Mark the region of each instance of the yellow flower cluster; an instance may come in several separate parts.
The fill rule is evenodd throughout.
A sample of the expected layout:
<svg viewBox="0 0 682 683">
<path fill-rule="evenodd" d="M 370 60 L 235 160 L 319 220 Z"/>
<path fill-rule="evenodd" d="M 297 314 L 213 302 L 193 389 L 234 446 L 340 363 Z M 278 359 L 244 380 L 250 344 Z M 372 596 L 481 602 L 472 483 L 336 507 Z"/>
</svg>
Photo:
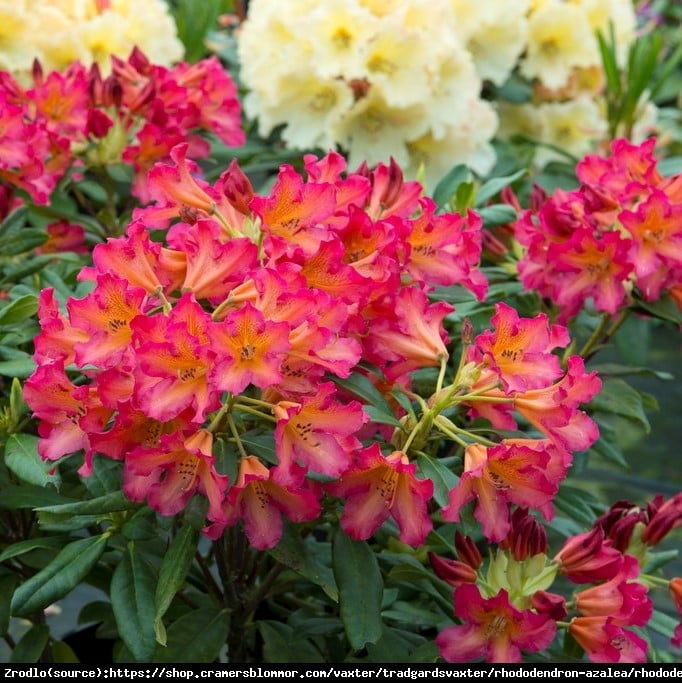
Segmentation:
<svg viewBox="0 0 682 683">
<path fill-rule="evenodd" d="M 392 156 L 412 177 L 423 161 L 427 181 L 437 179 L 454 163 L 462 162 L 483 173 L 490 168 L 495 158 L 489 142 L 498 126 L 493 106 L 481 99 L 481 79 L 458 31 L 454 2 L 444 0 L 288 0 L 285 12 L 277 0 L 250 0 L 248 20 L 241 26 L 238 41 L 242 80 L 249 91 L 244 103 L 247 114 L 258 119 L 261 134 L 266 135 L 283 124 L 282 138 L 292 147 L 329 149 L 339 146 L 348 152 L 350 168 L 366 160 L 371 166 Z"/>
<path fill-rule="evenodd" d="M 152 62 L 168 66 L 182 59 L 185 50 L 177 36 L 177 28 L 164 0 L 147 0 L 140 2 L 133 0 L 0 0 L 0 68 L 20 79 L 30 73 L 35 57 L 41 62 L 44 71 L 62 70 L 77 59 L 87 65 L 98 62 L 104 72 L 108 72 L 110 54 L 126 58 L 134 46 L 139 47 Z"/>
<path fill-rule="evenodd" d="M 277 0 L 250 0 L 249 15 L 237 35 L 242 79 L 248 91 L 244 104 L 247 115 L 258 119 L 260 133 L 265 136 L 280 125 L 285 143 L 297 149 L 342 147 L 348 154 L 351 167 L 365 159 L 370 165 L 393 156 L 412 176 L 423 162 L 428 186 L 456 163 L 466 163 L 479 172 L 486 172 L 495 160 L 489 140 L 499 131 L 503 136 L 523 131 L 536 139 L 581 155 L 607 132 L 603 105 L 597 96 L 604 87 L 596 30 L 608 33 L 612 23 L 621 59 L 635 38 L 635 16 L 632 0 L 354 0 L 288 0 L 285 12 Z M 514 70 L 534 85 L 533 103 L 493 106 L 481 98 L 483 81 L 502 86 Z"/>
<path fill-rule="evenodd" d="M 607 138 L 606 104 L 602 96 L 605 83 L 596 33 L 600 31 L 608 38 L 612 25 L 619 60 L 622 66 L 630 46 L 636 38 L 636 17 L 632 0 L 529 0 L 525 24 L 525 49 L 518 63 L 519 73 L 534 84 L 532 102 L 522 104 L 500 103 L 498 110 L 501 123 L 498 135 L 503 138 L 520 133 L 548 145 L 538 150 L 535 161 L 539 167 L 563 156 L 551 149 L 555 146 L 578 157 L 593 151 L 595 142 Z M 635 135 L 646 136 L 655 119 L 655 108 L 651 105 L 643 109 Z"/>
</svg>

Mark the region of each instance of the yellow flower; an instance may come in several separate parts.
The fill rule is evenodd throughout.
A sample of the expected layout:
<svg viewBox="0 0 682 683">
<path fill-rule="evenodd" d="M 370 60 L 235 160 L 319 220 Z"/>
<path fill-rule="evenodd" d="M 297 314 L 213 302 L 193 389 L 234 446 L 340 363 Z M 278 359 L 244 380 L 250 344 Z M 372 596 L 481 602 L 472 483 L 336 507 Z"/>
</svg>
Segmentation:
<svg viewBox="0 0 682 683">
<path fill-rule="evenodd" d="M 546 2 L 530 15 L 528 23 L 528 42 L 526 55 L 520 66 L 521 73 L 529 79 L 539 78 L 549 89 L 557 89 L 565 84 L 575 67 L 586 67 L 601 62 L 597 42 L 585 12 L 579 6 L 554 0 L 553 2 Z"/>
<path fill-rule="evenodd" d="M 511 3 L 504 0 L 478 0 L 473 3 L 469 0 L 450 0 L 455 14 L 459 34 L 467 49 L 472 55 L 477 72 L 480 78 L 489 80 L 498 85 L 502 85 L 507 79 L 525 48 L 527 35 L 527 14 L 530 0 L 517 0 Z"/>
<path fill-rule="evenodd" d="M 34 57 L 39 59 L 45 71 L 64 69 L 76 59 L 87 65 L 97 61 L 107 73 L 111 54 L 127 58 L 134 46 L 138 46 L 154 63 L 169 65 L 183 59 L 184 49 L 177 36 L 177 29 L 165 0 L 148 0 L 142 3 L 131 0 L 109 0 L 105 7 L 94 0 L 32 0 L 29 8 L 21 0 L 0 0 L 0 68 L 5 68 L 22 81 L 28 78 Z"/>
<path fill-rule="evenodd" d="M 250 92 L 244 100 L 244 106 L 247 113 L 258 113 L 259 121 L 259 130 L 262 135 L 268 135 L 275 126 L 286 123 L 281 137 L 291 146 L 295 148 L 319 147 L 323 149 L 333 148 L 336 142 L 334 128 L 353 103 L 352 89 L 340 79 L 321 79 L 311 70 L 302 70 L 297 73 L 278 81 L 276 102 L 267 102 L 262 100 L 258 92 Z"/>
</svg>

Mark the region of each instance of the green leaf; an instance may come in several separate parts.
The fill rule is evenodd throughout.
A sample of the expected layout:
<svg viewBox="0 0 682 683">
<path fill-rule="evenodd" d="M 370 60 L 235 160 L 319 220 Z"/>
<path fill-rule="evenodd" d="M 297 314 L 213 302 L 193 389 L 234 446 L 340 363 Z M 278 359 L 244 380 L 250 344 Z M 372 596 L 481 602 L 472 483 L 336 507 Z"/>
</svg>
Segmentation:
<svg viewBox="0 0 682 683">
<path fill-rule="evenodd" d="M 658 300 L 653 302 L 637 301 L 637 308 L 642 310 L 662 320 L 666 320 L 674 323 L 678 325 L 682 325 L 682 312 L 669 294 L 661 296 Z"/>
<path fill-rule="evenodd" d="M 425 454 L 419 454 L 417 462 L 420 473 L 429 478 L 434 483 L 434 498 L 441 508 L 449 503 L 449 492 L 459 483 L 459 478 L 444 465 L 439 459 L 430 457 Z"/>
<path fill-rule="evenodd" d="M 290 626 L 276 621 L 260 620 L 257 625 L 264 643 L 263 650 L 266 663 L 321 663 L 325 662 L 320 652 L 309 639 L 304 637 Z"/>
<path fill-rule="evenodd" d="M 387 413 L 373 406 L 363 406 L 363 410 L 370 418 L 373 423 L 382 424 L 387 424 L 398 428 L 402 427 L 400 421 L 391 413 Z"/>
<path fill-rule="evenodd" d="M 527 172 L 524 168 L 509 175 L 493 178 L 484 183 L 479 189 L 476 194 L 475 206 L 483 206 L 485 202 L 498 194 L 501 190 L 510 185 L 515 181 L 525 176 Z"/>
<path fill-rule="evenodd" d="M 5 256 L 16 256 L 32 250 L 46 242 L 48 236 L 42 229 L 26 228 L 19 232 L 5 235 L 0 238 L 0 253 Z"/>
<path fill-rule="evenodd" d="M 591 364 L 589 369 L 595 371 L 602 377 L 610 376 L 611 377 L 637 376 L 642 375 L 655 377 L 662 381 L 670 381 L 674 379 L 674 375 L 668 372 L 662 371 L 640 366 L 624 365 L 616 363 L 602 363 L 600 364 Z"/>
<path fill-rule="evenodd" d="M 239 439 L 249 452 L 262 458 L 267 462 L 271 464 L 278 465 L 278 460 L 275 449 L 274 432 L 265 433 L 265 434 L 254 431 L 250 431 L 242 435 Z"/>
<path fill-rule="evenodd" d="M 351 374 L 348 378 L 334 378 L 334 382 L 356 396 L 363 399 L 367 403 L 375 407 L 382 413 L 388 415 L 393 415 L 393 410 L 388 402 L 385 398 L 376 388 L 366 376 L 356 372 Z"/>
<path fill-rule="evenodd" d="M 217 18 L 224 11 L 224 0 L 204 0 L 198 4 L 195 0 L 178 0 L 175 11 L 175 18 L 178 29 L 178 35 L 185 47 L 185 60 L 191 63 L 201 59 L 208 53 L 204 42 L 207 32 L 211 29 L 217 27 Z"/>
<path fill-rule="evenodd" d="M 167 630 L 167 642 L 165 647 L 157 644 L 156 650 L 152 661 L 174 663 L 180 662 L 195 663 L 208 663 L 214 661 L 225 644 L 228 635 L 230 623 L 229 613 L 225 610 L 221 610 L 211 607 L 206 607 L 187 613 L 174 622 Z"/>
<path fill-rule="evenodd" d="M 43 270 L 47 264 L 59 257 L 53 254 L 35 255 L 19 264 L 6 270 L 2 278 L 0 278 L 0 285 L 8 282 L 15 283 L 28 276 Z"/>
<path fill-rule="evenodd" d="M 588 527 L 592 526 L 597 516 L 593 508 L 590 504 L 590 496 L 583 490 L 565 485 L 560 486 L 558 493 L 553 502 L 557 509 L 561 511 L 569 517 Z"/>
<path fill-rule="evenodd" d="M 170 606 L 177 592 L 182 588 L 196 552 L 200 536 L 199 531 L 186 524 L 181 528 L 165 553 L 161 566 L 155 594 L 155 624 L 159 623 Z M 163 646 L 166 642 L 158 639 L 160 632 L 157 628 L 157 639 Z"/>
<path fill-rule="evenodd" d="M 0 375 L 6 377 L 19 378 L 23 379 L 27 378 L 32 374 L 36 367 L 35 363 L 27 353 L 25 358 L 18 359 L 0 362 Z"/>
<path fill-rule="evenodd" d="M 37 452 L 38 437 L 27 434 L 13 434 L 7 439 L 5 461 L 8 468 L 22 480 L 28 483 L 38 486 L 45 486 L 49 483 L 59 487 L 61 479 L 54 463 L 44 461 Z"/>
<path fill-rule="evenodd" d="M 38 521 L 41 529 L 45 530 L 61 532 L 82 530 L 98 524 L 103 518 L 99 515 L 62 515 L 49 512 L 38 512 Z"/>
<path fill-rule="evenodd" d="M 72 499 L 63 496 L 52 489 L 25 484 L 21 486 L 3 486 L 0 498 L 0 509 L 31 509 L 41 505 L 52 504 L 57 504 L 67 502 L 72 502 Z"/>
<path fill-rule="evenodd" d="M 83 580 L 104 552 L 109 534 L 105 533 L 99 536 L 89 537 L 75 541 L 64 547 L 51 563 L 20 586 L 16 591 L 12 600 L 12 613 L 16 616 L 26 616 L 38 610 L 43 609 L 66 595 Z"/>
<path fill-rule="evenodd" d="M 406 563 L 395 565 L 388 574 L 390 582 L 404 582 L 416 587 L 433 597 L 445 612 L 452 609 L 452 587 L 419 564 Z"/>
<path fill-rule="evenodd" d="M 609 414 L 619 415 L 639 424 L 646 434 L 650 433 L 650 425 L 644 410 L 642 398 L 639 392 L 621 379 L 615 378 L 606 378 L 603 383 L 601 391 L 593 399 L 591 405 L 594 410 Z"/>
<path fill-rule="evenodd" d="M 9 559 L 20 556 L 31 551 L 41 549 L 54 549 L 63 548 L 68 537 L 66 536 L 43 536 L 29 539 L 12 544 L 5 548 L 0 555 L 0 563 L 4 562 Z"/>
<path fill-rule="evenodd" d="M 460 184 L 457 188 L 454 197 L 454 209 L 462 215 L 465 215 L 468 209 L 474 205 L 475 195 L 475 186 L 473 182 L 468 181 Z"/>
<path fill-rule="evenodd" d="M 95 498 L 100 497 L 110 493 L 120 492 L 122 487 L 122 478 L 120 462 L 96 454 L 93 460 L 93 471 L 91 475 L 83 478 L 83 482 L 90 493 Z"/>
<path fill-rule="evenodd" d="M 654 553 L 650 553 L 646 556 L 648 560 L 641 573 L 652 574 L 665 565 L 675 560 L 679 557 L 679 550 L 670 550 L 668 551 L 663 551 Z"/>
<path fill-rule="evenodd" d="M 377 643 L 368 645 L 367 650 L 367 659 L 362 661 L 375 662 L 389 662 L 402 663 L 406 662 L 416 646 L 424 643 L 424 638 L 414 633 L 404 630 L 384 626 L 382 637 Z M 415 626 L 419 622 L 414 622 Z"/>
<path fill-rule="evenodd" d="M 77 655 L 69 645 L 62 641 L 54 641 L 51 645 L 50 650 L 53 662 L 59 664 L 76 664 L 80 662 Z"/>
<path fill-rule="evenodd" d="M 438 183 L 435 188 L 433 194 L 433 200 L 439 208 L 445 207 L 453 196 L 460 184 L 470 179 L 470 172 L 467 166 L 463 164 L 459 164 L 452 167 Z"/>
<path fill-rule="evenodd" d="M 597 415 L 595 417 L 599 427 L 600 437 L 591 447 L 590 451 L 596 453 L 607 461 L 611 462 L 627 470 L 631 468 L 615 438 L 612 428 L 607 424 L 601 422 Z"/>
<path fill-rule="evenodd" d="M 11 600 L 16 584 L 17 578 L 15 574 L 0 575 L 0 636 L 4 636 L 8 633 L 11 610 Z"/>
<path fill-rule="evenodd" d="M 313 552 L 310 545 L 306 543 L 291 525 L 285 524 L 282 537 L 275 547 L 267 551 L 272 557 L 321 588 L 334 602 L 338 602 L 339 594 L 334 575 L 330 569 L 319 561 Z M 311 540 L 310 544 L 316 542 Z"/>
<path fill-rule="evenodd" d="M 38 507 L 35 509 L 39 512 L 45 512 L 60 515 L 99 515 L 138 508 L 141 505 L 132 501 L 121 491 L 116 491 L 92 499 L 59 505 L 53 505 Z"/>
<path fill-rule="evenodd" d="M 38 309 L 38 300 L 36 296 L 32 295 L 24 295 L 14 300 L 8 305 L 0 309 L 0 325 L 6 325 L 21 322 L 35 315 Z"/>
<path fill-rule="evenodd" d="M 514 208 L 505 204 L 495 204 L 477 209 L 478 214 L 481 216 L 484 227 L 492 227 L 512 222 L 517 218 L 517 214 Z"/>
<path fill-rule="evenodd" d="M 48 625 L 42 624 L 35 624 L 21 638 L 14 649 L 10 657 L 10 663 L 32 663 L 37 662 L 46 646 L 48 642 L 50 633 Z"/>
<path fill-rule="evenodd" d="M 0 224 L 0 236 L 23 229 L 26 221 L 28 210 L 26 205 L 22 205 L 7 216 Z"/>
<path fill-rule="evenodd" d="M 369 643 L 376 643 L 382 635 L 381 607 L 383 591 L 383 581 L 375 554 L 366 542 L 353 540 L 339 529 L 334 535 L 332 552 L 333 571 L 339 591 L 340 614 L 349 643 L 354 650 L 360 650 Z"/>
<path fill-rule="evenodd" d="M 647 624 L 648 628 L 649 628 L 668 639 L 672 638 L 675 629 L 679 621 L 679 620 L 672 617 L 657 610 L 654 610 L 650 619 Z"/>
<path fill-rule="evenodd" d="M 112 606 L 119 633 L 123 641 L 138 662 L 148 661 L 152 656 L 156 647 L 154 620 L 155 611 L 154 596 L 156 585 L 156 576 L 149 566 L 140 556 L 132 542 L 113 573 L 110 591 Z"/>
</svg>

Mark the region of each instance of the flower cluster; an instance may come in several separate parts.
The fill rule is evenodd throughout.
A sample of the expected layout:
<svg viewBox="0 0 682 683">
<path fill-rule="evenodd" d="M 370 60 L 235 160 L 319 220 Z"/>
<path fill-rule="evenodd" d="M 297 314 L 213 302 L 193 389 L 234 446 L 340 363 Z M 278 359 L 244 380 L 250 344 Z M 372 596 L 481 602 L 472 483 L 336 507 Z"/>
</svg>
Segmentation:
<svg viewBox="0 0 682 683">
<path fill-rule="evenodd" d="M 483 534 L 492 542 L 499 542 L 509 534 L 511 522 L 510 504 L 536 509 L 548 520 L 553 516 L 552 502 L 570 466 L 572 452 L 588 449 L 598 438 L 598 427 L 579 405 L 588 402 L 602 387 L 594 372 L 586 373 L 581 356 L 569 356 L 565 374 L 553 349 L 568 345 L 568 331 L 560 325 L 550 325 L 544 313 L 532 319 L 521 319 L 513 308 L 500 302 L 492 319 L 493 330 L 480 334 L 468 349 L 468 393 L 457 397 L 464 405 L 469 406 L 471 415 L 485 417 L 495 430 L 518 430 L 516 414 L 542 433 L 542 438 L 509 438 L 490 444 L 473 443 L 465 448 L 463 474 L 457 486 L 451 491 L 449 503 L 443 510 L 444 520 L 459 521 L 461 508 L 474 498 L 477 504 L 474 516 L 480 522 Z"/>
<path fill-rule="evenodd" d="M 617 64 L 623 65 L 630 47 L 636 39 L 636 14 L 631 0 L 609 0 L 565 2 L 558 0 L 543 0 L 533 3 L 524 19 L 525 50 L 518 64 L 518 73 L 532 84 L 532 94 L 529 101 L 523 103 L 501 100 L 497 103 L 500 122 L 499 136 L 505 138 L 522 133 L 537 141 L 545 144 L 537 149 L 535 162 L 540 168 L 550 161 L 563 158 L 552 146 L 579 157 L 593 150 L 595 143 L 605 140 L 608 135 L 606 103 L 604 99 L 605 77 L 596 32 L 608 37 L 612 34 L 615 41 Z M 639 111 L 635 134 L 640 139 L 650 132 L 656 121 L 656 108 L 648 103 Z"/>
<path fill-rule="evenodd" d="M 682 174 L 664 178 L 658 170 L 654 154 L 655 138 L 651 138 L 638 146 L 623 139 L 612 141 L 610 156 L 588 155 L 578 165 L 576 171 L 581 184 L 579 189 L 570 192 L 556 190 L 550 198 L 536 197 L 536 209 L 524 212 L 515 225 L 514 235 L 525 251 L 518 264 L 519 277 L 526 288 L 535 290 L 559 306 L 559 319 L 565 321 L 577 315 L 589 298 L 596 310 L 613 315 L 630 303 L 635 295 L 650 303 L 668 292 L 677 297 L 682 285 Z"/>
<path fill-rule="evenodd" d="M 361 0 L 340 4 L 325 0 L 291 2 L 285 17 L 272 0 L 252 1 L 247 21 L 239 28 L 238 41 L 242 79 L 248 90 L 244 107 L 250 116 L 258 119 L 262 135 L 283 124 L 282 139 L 294 149 L 343 147 L 354 164 L 365 158 L 372 165 L 393 155 L 409 174 L 415 174 L 423 163 L 428 183 L 436 182 L 455 163 L 465 163 L 478 172 L 487 173 L 494 158 L 489 143 L 500 123 L 499 135 L 504 139 L 520 132 L 548 145 L 537 149 L 536 161 L 540 166 L 557 157 L 553 145 L 578 156 L 589 152 L 607 136 L 606 104 L 601 96 L 606 85 L 596 33 L 613 33 L 620 65 L 636 36 L 636 16 L 631 0 L 574 1 L 549 0 L 508 3 L 498 0 L 425 2 L 421 0 L 390 4 Z M 532 93 L 527 103 L 499 98 L 492 106 L 482 95 L 488 85 L 503 86 L 514 72 L 527 82 Z M 646 135 L 655 121 L 655 109 L 650 105 L 640 116 L 637 134 Z"/>
<path fill-rule="evenodd" d="M 298 0 L 288 3 L 287 12 L 282 14 L 279 3 L 268 0 L 250 2 L 248 20 L 239 28 L 238 41 L 242 80 L 249 91 L 244 102 L 246 112 L 259 120 L 260 132 L 265 135 L 283 123 L 282 137 L 292 148 L 333 148 L 338 144 L 348 152 L 351 166 L 366 160 L 371 166 L 392 156 L 412 176 L 424 161 L 428 181 L 436 181 L 453 163 L 464 162 L 484 173 L 492 166 L 493 154 L 489 142 L 498 124 L 493 108 L 481 98 L 481 79 L 458 31 L 458 15 L 451 0 L 412 0 L 391 4 L 362 0 L 339 3 L 332 0 Z"/>
<path fill-rule="evenodd" d="M 0 68 L 22 81 L 30 77 L 33 61 L 37 58 L 46 70 L 64 70 L 76 61 L 89 65 L 97 63 L 104 69 L 108 69 L 110 55 L 124 57 L 135 47 L 143 51 L 153 62 L 168 66 L 183 59 L 184 48 L 177 36 L 177 28 L 165 0 L 149 0 L 141 4 L 130 0 L 63 0 L 57 3 L 50 0 L 0 0 Z"/>
<path fill-rule="evenodd" d="M 23 190 L 35 204 L 47 204 L 57 183 L 72 167 L 80 171 L 123 162 L 136 170 L 132 192 L 143 201 L 147 201 L 146 172 L 157 161 L 167 159 L 173 147 L 182 141 L 190 145 L 194 159 L 208 156 L 210 143 L 198 133 L 211 132 L 227 145 L 240 145 L 245 141 L 240 119 L 241 111 L 235 83 L 214 56 L 190 66 L 184 62 L 170 68 L 151 63 L 137 47 L 125 61 L 117 57 L 111 57 L 111 74 L 103 78 L 97 65 L 88 68 L 78 61 L 63 71 L 44 73 L 40 64 L 35 62 L 30 86 L 24 87 L 7 72 L 0 74 L 0 186 L 4 216 L 15 202 L 14 189 Z"/>
<path fill-rule="evenodd" d="M 329 494 L 346 499 L 342 525 L 354 538 L 368 538 L 391 513 L 400 525 L 402 541 L 421 544 L 432 525 L 425 507 L 433 492 L 432 482 L 415 477 L 416 467 L 400 449 L 385 457 L 376 444 L 362 451 L 359 435 L 373 436 L 382 425 L 370 424 L 361 404 L 331 380 L 347 378 L 363 359 L 378 370 L 364 375 L 382 393 L 397 385 L 408 391 L 413 369 L 442 365 L 448 358 L 443 321 L 453 307 L 428 301 L 431 286 L 461 284 L 482 298 L 488 283 L 477 268 L 481 249 L 481 221 L 477 215 L 438 214 L 418 183 L 405 181 L 397 164 L 345 174 L 345 162 L 338 154 L 306 158 L 307 180 L 289 166 L 283 166 L 269 196 L 259 196 L 234 162 L 212 186 L 194 174 L 185 143 L 173 149 L 172 163 L 155 165 L 147 180 L 155 205 L 137 211 L 126 235 L 95 247 L 92 266 L 80 274 L 95 287 L 84 299 L 68 299 L 64 316 L 51 288 L 43 291 L 38 305 L 42 332 L 35 339 L 36 370 L 24 385 L 24 398 L 40 420 L 40 455 L 49 461 L 84 450 L 83 475 L 90 473 L 95 452 L 123 462 L 125 494 L 169 516 L 181 510 L 196 491 L 208 498 L 208 535 L 214 537 L 241 518 L 254 548 L 275 546 L 281 535 L 281 512 L 296 521 L 313 520 L 320 513 L 321 477 Z M 253 416 L 273 423 L 277 465 L 269 468 L 247 451 L 236 426 Z M 216 437 L 238 444 L 238 475 L 229 491 L 227 475 L 217 471 L 212 448 Z M 164 243 L 151 240 L 150 228 L 166 230 Z M 85 383 L 72 381 L 73 370 L 86 378 Z"/>
<path fill-rule="evenodd" d="M 546 649 L 556 636 L 559 622 L 593 662 L 602 663 L 641 663 L 647 661 L 648 643 L 632 628 L 647 626 L 653 611 L 649 590 L 659 584 L 668 588 L 679 609 L 680 578 L 665 580 L 645 574 L 645 568 L 653 557 L 651 551 L 671 530 L 682 525 L 682 493 L 666 501 L 658 495 L 644 509 L 620 500 L 600 517 L 590 531 L 569 537 L 552 560 L 548 560 L 548 542 L 545 530 L 526 508 L 518 507 L 512 515 L 507 534 L 498 541 L 498 547 L 486 563 L 472 539 L 456 532 L 455 543 L 458 559 L 450 559 L 429 553 L 431 565 L 438 576 L 454 587 L 454 613 L 464 623 L 443 630 L 435 641 L 446 661 L 463 662 L 484 658 L 490 662 L 521 662 L 522 651 L 535 652 Z M 560 575 L 574 586 L 572 599 L 568 603 L 562 595 L 548 591 Z M 680 623 L 673 636 L 673 644 L 679 646 L 682 627 Z"/>
</svg>

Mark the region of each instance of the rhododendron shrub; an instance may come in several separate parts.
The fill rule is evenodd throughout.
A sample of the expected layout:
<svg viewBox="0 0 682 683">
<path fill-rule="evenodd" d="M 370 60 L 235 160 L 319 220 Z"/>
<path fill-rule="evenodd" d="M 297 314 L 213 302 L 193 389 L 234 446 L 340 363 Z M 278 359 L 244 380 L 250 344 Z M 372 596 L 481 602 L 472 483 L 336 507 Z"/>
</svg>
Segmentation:
<svg viewBox="0 0 682 683">
<path fill-rule="evenodd" d="M 660 271 L 675 259 L 675 228 L 661 195 L 674 204 L 677 180 L 657 174 L 652 148 L 614 144 L 614 157 L 587 157 L 577 169 L 583 185 L 570 202 L 573 232 L 591 215 L 597 229 L 644 255 L 628 277 L 641 279 L 613 309 L 601 310 L 598 296 L 581 311 L 583 327 L 573 325 L 579 311 L 540 284 L 559 240 L 533 252 L 524 240 L 542 220 L 567 219 L 568 209 L 535 190 L 532 211 L 506 190 L 519 215 L 511 224 L 490 220 L 490 207 L 507 221 L 509 206 L 485 207 L 440 196 L 428 197 L 419 182 L 407 181 L 397 161 L 350 169 L 341 154 L 305 155 L 300 165 L 282 164 L 264 190 L 234 160 L 209 180 L 196 159 L 194 141 L 184 139 L 152 166 L 141 185 L 149 201 L 131 211 L 124 232 L 103 238 L 71 269 L 49 248 L 39 255 L 54 274 L 29 273 L 42 284 L 33 304 L 32 361 L 8 406 L 7 470 L 29 487 L 20 498 L 13 478 L 7 478 L 9 506 L 29 499 L 48 541 L 40 549 L 62 548 L 14 589 L 9 609 L 16 618 L 38 613 L 92 575 L 111 592 L 102 609 L 122 643 L 119 660 L 289 661 L 303 655 L 321 661 L 521 662 L 540 657 L 609 663 L 644 662 L 659 655 L 645 635 L 651 627 L 678 644 L 680 628 L 654 611 L 652 595 L 657 587 L 679 611 L 679 580 L 661 572 L 667 539 L 682 525 L 680 495 L 657 495 L 645 504 L 621 500 L 608 507 L 580 486 L 585 463 L 609 440 L 609 417 L 636 414 L 634 390 L 592 360 L 613 333 L 609 317 L 664 297 L 677 281 Z M 34 548 L 29 537 L 2 552 L 17 567 Z M 536 253 L 546 259 L 531 286 L 524 269 Z M 184 639 L 187 632 L 206 634 L 199 652 Z M 186 83 L 205 81 L 189 68 L 180 70 Z M 52 481 L 64 482 L 50 499 L 42 497 Z M 64 224 L 51 230 L 56 241 L 69 231 Z M 554 234 L 537 228 L 533 244 Z M 26 296 L 28 276 L 12 297 Z M 126 628 L 134 614 L 140 629 Z"/>
</svg>

